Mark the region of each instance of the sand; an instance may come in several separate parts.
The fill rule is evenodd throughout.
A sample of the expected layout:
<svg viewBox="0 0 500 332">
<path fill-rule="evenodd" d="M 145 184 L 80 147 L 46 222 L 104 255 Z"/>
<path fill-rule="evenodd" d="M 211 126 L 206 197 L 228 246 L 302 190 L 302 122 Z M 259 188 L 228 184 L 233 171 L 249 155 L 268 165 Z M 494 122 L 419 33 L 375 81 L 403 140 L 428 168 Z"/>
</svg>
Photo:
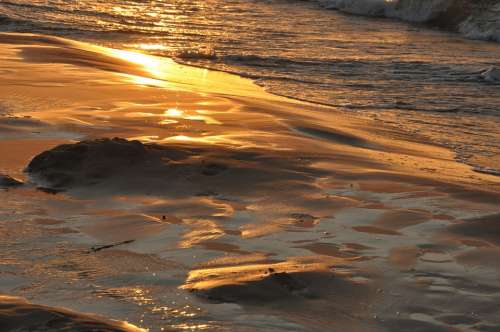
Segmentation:
<svg viewBox="0 0 500 332">
<path fill-rule="evenodd" d="M 33 305 L 22 299 L 13 297 L 0 296 L 0 323 L 4 331 L 16 330 L 17 331 L 80 331 L 84 332 L 93 331 L 133 332 L 146 331 L 128 324 L 90 315 L 79 314 L 66 309 L 54 308 L 38 305 Z"/>
<path fill-rule="evenodd" d="M 224 73 L 179 65 L 169 60 L 51 37 L 28 34 L 0 34 L 0 182 L 0 294 L 27 298 L 31 303 L 15 301 L 32 325 L 48 332 L 50 317 L 59 314 L 61 324 L 93 324 L 94 315 L 113 332 L 129 324 L 152 331 L 206 330 L 213 331 L 491 331 L 500 328 L 499 238 L 500 178 L 457 162 L 452 152 L 365 117 L 271 95 L 250 81 Z M 0 311 L 10 330 L 25 325 L 15 311 Z M 7 309 L 12 298 L 2 297 L 0 307 Z"/>
</svg>

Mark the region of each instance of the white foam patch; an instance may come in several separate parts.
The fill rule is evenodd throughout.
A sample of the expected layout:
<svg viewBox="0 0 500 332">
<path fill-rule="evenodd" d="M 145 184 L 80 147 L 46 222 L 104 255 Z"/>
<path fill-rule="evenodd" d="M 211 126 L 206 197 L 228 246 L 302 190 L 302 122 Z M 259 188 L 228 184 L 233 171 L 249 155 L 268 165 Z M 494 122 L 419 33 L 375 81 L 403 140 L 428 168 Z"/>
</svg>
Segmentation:
<svg viewBox="0 0 500 332">
<path fill-rule="evenodd" d="M 455 29 L 467 37 L 473 39 L 487 40 L 500 42 L 500 3 L 494 3 L 494 1 L 473 2 L 467 3 L 462 0 L 318 0 L 325 8 L 334 9 L 353 14 L 369 16 L 380 16 L 399 19 L 410 22 L 417 22 L 422 23 L 431 21 L 444 15 L 449 22 L 443 22 L 441 24 L 455 26 Z"/>
</svg>

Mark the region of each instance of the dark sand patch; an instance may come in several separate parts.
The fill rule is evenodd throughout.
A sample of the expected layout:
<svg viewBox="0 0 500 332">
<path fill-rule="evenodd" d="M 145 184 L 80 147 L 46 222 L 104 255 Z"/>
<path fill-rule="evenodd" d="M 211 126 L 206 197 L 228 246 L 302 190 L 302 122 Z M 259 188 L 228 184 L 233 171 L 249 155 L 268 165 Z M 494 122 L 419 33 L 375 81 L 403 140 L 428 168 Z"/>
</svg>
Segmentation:
<svg viewBox="0 0 500 332">
<path fill-rule="evenodd" d="M 372 226 L 354 226 L 353 229 L 359 232 L 374 234 L 387 235 L 402 235 L 401 233 L 388 229 Z"/>
<path fill-rule="evenodd" d="M 393 230 L 398 230 L 425 222 L 433 216 L 429 213 L 424 211 L 416 210 L 390 210 L 386 212 L 375 221 L 374 225 L 380 227 Z"/>
<path fill-rule="evenodd" d="M 330 141 L 334 143 L 369 149 L 376 149 L 381 148 L 374 143 L 348 133 L 342 132 L 338 130 L 334 130 L 333 128 L 326 128 L 318 126 L 312 126 L 308 127 L 304 126 L 295 126 L 291 128 L 300 133 L 305 135 Z"/>
<path fill-rule="evenodd" d="M 359 251 L 363 251 L 373 249 L 375 248 L 371 247 L 358 243 L 344 243 L 343 245 L 349 250 Z"/>
<path fill-rule="evenodd" d="M 336 179 L 346 181 L 349 183 L 354 183 L 362 190 L 378 193 L 418 193 L 418 196 L 430 197 L 433 196 L 444 196 L 448 195 L 461 200 L 486 204 L 500 204 L 500 195 L 496 182 L 493 186 L 470 187 L 461 183 L 454 183 L 445 181 L 435 177 L 426 177 L 425 174 L 418 175 L 395 173 L 386 171 L 379 167 L 380 171 L 367 170 L 364 172 L 351 172 L 347 170 L 335 170 Z"/>
<path fill-rule="evenodd" d="M 464 220 L 460 223 L 451 226 L 447 229 L 447 233 L 456 235 L 464 239 L 480 240 L 488 242 L 493 245 L 500 246 L 500 214 L 494 214 L 472 219 Z"/>
<path fill-rule="evenodd" d="M 485 268 L 494 269 L 500 271 L 500 265 L 499 261 L 500 255 L 500 248 L 492 247 L 485 247 L 468 251 L 460 254 L 455 257 L 458 263 L 471 267 L 481 267 Z"/>
<path fill-rule="evenodd" d="M 437 317 L 437 320 L 444 323 L 451 325 L 472 325 L 479 322 L 480 320 L 476 318 L 467 315 L 451 314 L 447 314 L 449 315 L 444 315 Z"/>
<path fill-rule="evenodd" d="M 343 258 L 355 258 L 361 260 L 368 259 L 368 257 L 361 257 L 359 252 L 353 249 L 345 248 L 341 246 L 331 243 L 316 242 L 297 247 L 299 248 L 303 248 L 308 250 L 315 254 Z"/>
<path fill-rule="evenodd" d="M 106 218 L 100 218 L 88 226 L 86 225 L 80 228 L 81 232 L 88 234 L 101 241 L 117 243 L 132 240 L 142 239 L 157 234 L 168 227 L 168 224 L 153 219 L 143 215 L 131 214 L 133 215 L 125 215 Z M 121 230 L 118 232 L 115 230 Z"/>
<path fill-rule="evenodd" d="M 53 225 L 57 225 L 64 224 L 65 222 L 61 220 L 46 218 L 39 218 L 34 220 L 35 223 L 41 225 L 46 225 L 50 226 Z"/>
<path fill-rule="evenodd" d="M 4 115 L 0 115 L 0 132 L 4 130 L 8 130 L 9 128 L 13 130 L 18 129 L 34 129 L 40 127 L 50 126 L 49 124 L 42 121 L 38 119 L 33 118 L 29 116 L 23 116 L 25 117 L 10 115 L 6 116 Z"/>
<path fill-rule="evenodd" d="M 484 324 L 477 324 L 479 325 L 475 326 L 478 330 L 478 331 L 485 332 L 495 332 L 500 331 L 500 324 L 496 325 Z"/>
<path fill-rule="evenodd" d="M 440 325 L 428 322 L 418 320 L 406 319 L 392 319 L 385 322 L 384 325 L 386 327 L 385 331 L 390 332 L 400 332 L 404 331 L 419 332 L 459 332 L 463 330 L 445 325 Z"/>
<path fill-rule="evenodd" d="M 416 265 L 418 258 L 422 253 L 421 249 L 414 247 L 399 247 L 395 248 L 391 248 L 388 259 L 389 263 L 390 263 L 402 269 L 408 269 L 413 267 Z"/>
<path fill-rule="evenodd" d="M 245 255 L 246 254 L 250 254 L 249 252 L 242 250 L 239 246 L 227 243 L 220 242 L 214 241 L 204 241 L 206 242 L 202 242 L 199 244 L 208 250 L 219 251 L 220 251 L 228 253 Z"/>
<path fill-rule="evenodd" d="M 67 46 L 71 45 L 69 42 L 63 39 L 55 37 L 40 35 L 25 33 L 19 34 L 21 33 L 2 33 L 0 36 L 0 42 L 5 44 L 30 45 L 50 45 Z"/>
<path fill-rule="evenodd" d="M 91 254 L 97 256 L 96 258 L 103 264 L 104 264 L 109 268 L 118 271 L 129 273 L 144 273 L 157 272 L 179 267 L 177 263 L 160 258 L 153 254 L 144 254 L 118 249 L 119 247 L 116 249 L 109 249 L 96 252 Z"/>
</svg>

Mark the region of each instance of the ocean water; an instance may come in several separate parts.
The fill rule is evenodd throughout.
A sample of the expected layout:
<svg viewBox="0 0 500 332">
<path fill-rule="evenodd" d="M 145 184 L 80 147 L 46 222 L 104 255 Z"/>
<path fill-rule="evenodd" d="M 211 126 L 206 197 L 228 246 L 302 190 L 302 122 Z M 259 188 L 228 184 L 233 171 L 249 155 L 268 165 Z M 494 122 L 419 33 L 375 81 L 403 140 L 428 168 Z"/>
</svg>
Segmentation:
<svg viewBox="0 0 500 332">
<path fill-rule="evenodd" d="M 458 159 L 484 171 L 498 173 L 500 148 L 498 118 L 500 114 L 500 44 L 494 41 L 498 39 L 500 6 L 498 1 L 432 0 L 423 1 L 341 0 L 297 1 L 269 0 L 164 0 L 150 1 L 128 0 L 87 1 L 65 0 L 1 0 L 0 5 L 0 31 L 34 32 L 62 36 L 118 48 L 130 49 L 173 58 L 180 62 L 231 72 L 254 79 L 272 93 L 328 105 L 342 110 L 376 118 L 415 134 L 416 139 L 426 139 L 455 149 Z"/>
</svg>

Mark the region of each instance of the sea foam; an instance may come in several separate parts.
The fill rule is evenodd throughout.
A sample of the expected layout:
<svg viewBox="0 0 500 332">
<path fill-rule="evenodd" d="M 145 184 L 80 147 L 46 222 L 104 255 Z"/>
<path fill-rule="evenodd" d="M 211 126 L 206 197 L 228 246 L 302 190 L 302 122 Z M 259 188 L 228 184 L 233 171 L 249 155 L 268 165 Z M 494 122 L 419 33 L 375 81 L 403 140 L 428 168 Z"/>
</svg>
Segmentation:
<svg viewBox="0 0 500 332">
<path fill-rule="evenodd" d="M 471 39 L 476 39 L 496 41 L 500 41 L 500 2 L 493 0 L 479 0 L 475 1 L 465 0 L 318 0 L 325 8 L 334 9 L 353 14 L 360 15 L 395 18 L 410 22 L 425 23 L 429 23 L 459 32 Z"/>
</svg>

